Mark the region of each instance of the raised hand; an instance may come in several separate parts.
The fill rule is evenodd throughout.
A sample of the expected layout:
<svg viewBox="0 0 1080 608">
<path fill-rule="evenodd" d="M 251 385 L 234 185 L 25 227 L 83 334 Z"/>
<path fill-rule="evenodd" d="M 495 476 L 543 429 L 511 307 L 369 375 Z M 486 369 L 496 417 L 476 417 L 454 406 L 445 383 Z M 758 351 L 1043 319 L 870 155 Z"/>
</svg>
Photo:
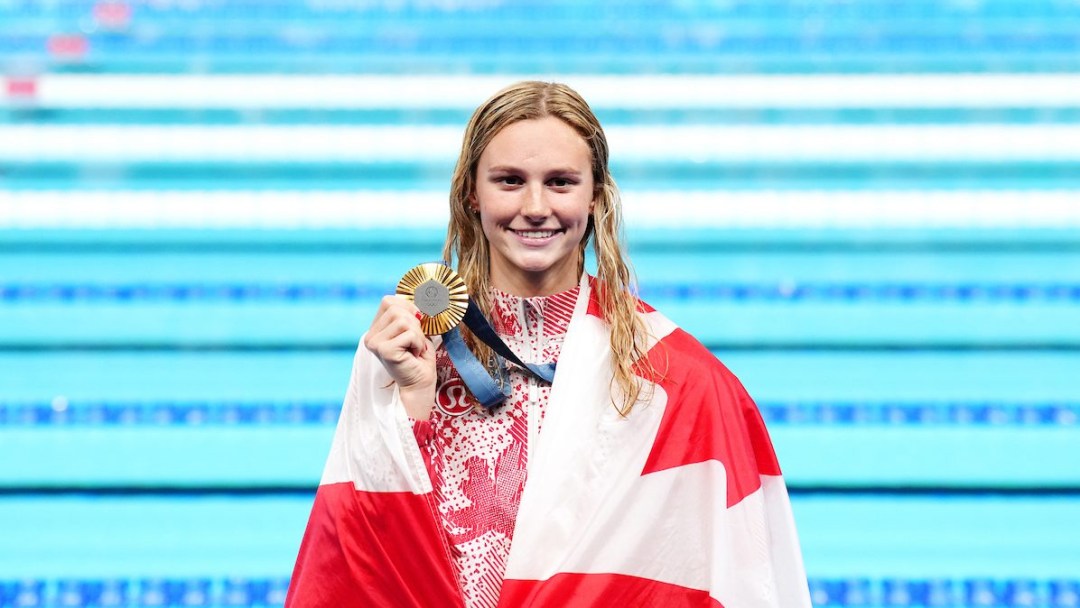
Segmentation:
<svg viewBox="0 0 1080 608">
<path fill-rule="evenodd" d="M 420 312 L 412 302 L 401 296 L 385 296 L 364 339 L 364 346 L 376 356 L 397 385 L 407 413 L 414 419 L 427 420 L 434 405 L 436 382 L 435 347 L 419 326 Z"/>
</svg>

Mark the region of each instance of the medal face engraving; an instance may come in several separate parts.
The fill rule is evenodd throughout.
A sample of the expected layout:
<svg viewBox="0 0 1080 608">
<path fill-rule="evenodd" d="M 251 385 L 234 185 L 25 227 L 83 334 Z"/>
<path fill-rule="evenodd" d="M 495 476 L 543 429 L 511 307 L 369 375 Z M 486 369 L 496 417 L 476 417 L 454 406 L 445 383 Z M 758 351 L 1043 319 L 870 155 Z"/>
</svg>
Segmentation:
<svg viewBox="0 0 1080 608">
<path fill-rule="evenodd" d="M 426 316 L 433 317 L 445 311 L 450 306 L 449 290 L 446 286 L 432 279 L 421 284 L 415 291 L 414 298 L 414 302 L 418 309 Z"/>
<path fill-rule="evenodd" d="M 398 283 L 396 293 L 412 300 L 423 315 L 420 321 L 422 330 L 428 335 L 441 335 L 451 330 L 463 319 L 468 305 L 468 294 L 464 282 L 458 274 L 447 266 L 437 263 L 425 263 L 410 269 Z"/>
</svg>

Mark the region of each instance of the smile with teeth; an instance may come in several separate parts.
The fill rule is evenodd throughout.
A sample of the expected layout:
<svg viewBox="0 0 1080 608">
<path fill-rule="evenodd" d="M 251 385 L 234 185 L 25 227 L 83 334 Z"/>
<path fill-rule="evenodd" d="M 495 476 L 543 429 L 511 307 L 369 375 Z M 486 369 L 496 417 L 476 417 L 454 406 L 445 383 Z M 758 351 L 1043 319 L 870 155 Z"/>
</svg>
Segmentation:
<svg viewBox="0 0 1080 608">
<path fill-rule="evenodd" d="M 511 229 L 512 232 L 524 238 L 535 239 L 543 239 L 552 237 L 563 231 L 561 230 L 552 229 L 544 230 L 519 230 Z"/>
</svg>

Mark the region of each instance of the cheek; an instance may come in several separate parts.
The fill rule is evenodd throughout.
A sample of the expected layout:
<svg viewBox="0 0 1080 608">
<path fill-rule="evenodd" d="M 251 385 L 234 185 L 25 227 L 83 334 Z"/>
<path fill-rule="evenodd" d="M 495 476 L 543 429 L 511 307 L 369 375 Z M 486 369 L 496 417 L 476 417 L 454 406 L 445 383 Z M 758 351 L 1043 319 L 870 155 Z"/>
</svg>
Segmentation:
<svg viewBox="0 0 1080 608">
<path fill-rule="evenodd" d="M 477 207 L 480 211 L 482 217 L 498 217 L 504 214 L 507 207 L 506 194 L 487 184 L 478 186 L 475 197 Z"/>
<path fill-rule="evenodd" d="M 496 224 L 489 215 L 481 214 L 481 227 L 486 238 L 489 240 L 498 236 L 499 232 Z"/>
<path fill-rule="evenodd" d="M 593 204 L 591 200 L 578 200 L 569 205 L 564 209 L 563 216 L 566 220 L 571 221 L 578 227 L 583 229 L 588 222 L 593 210 Z"/>
<path fill-rule="evenodd" d="M 507 215 L 505 206 L 501 206 L 489 198 L 480 204 L 479 210 L 480 225 L 486 239 L 490 241 L 499 239 L 503 234 L 502 226 L 504 226 L 512 219 L 512 215 Z"/>
</svg>

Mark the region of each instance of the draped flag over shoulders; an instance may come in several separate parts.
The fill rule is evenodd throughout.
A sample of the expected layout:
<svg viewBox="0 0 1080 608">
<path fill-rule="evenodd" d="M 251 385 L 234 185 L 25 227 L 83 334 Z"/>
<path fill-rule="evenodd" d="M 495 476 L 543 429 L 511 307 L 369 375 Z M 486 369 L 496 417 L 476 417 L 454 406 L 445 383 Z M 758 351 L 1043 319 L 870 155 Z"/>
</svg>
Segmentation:
<svg viewBox="0 0 1080 608">
<path fill-rule="evenodd" d="M 644 303 L 638 307 L 652 334 L 648 354 L 658 375 L 628 416 L 621 416 L 614 405 L 609 335 L 589 280 L 585 279 L 561 353 L 541 432 L 529 450 L 528 470 L 500 599 L 500 607 L 638 607 L 809 608 L 810 601 L 788 496 L 773 449 L 758 410 L 737 379 L 701 344 Z M 388 376 L 374 356 L 361 346 L 357 351 L 348 392 L 296 564 L 286 602 L 288 608 L 347 606 L 463 606 L 450 552 L 433 499 L 432 485 L 409 420 Z"/>
</svg>

